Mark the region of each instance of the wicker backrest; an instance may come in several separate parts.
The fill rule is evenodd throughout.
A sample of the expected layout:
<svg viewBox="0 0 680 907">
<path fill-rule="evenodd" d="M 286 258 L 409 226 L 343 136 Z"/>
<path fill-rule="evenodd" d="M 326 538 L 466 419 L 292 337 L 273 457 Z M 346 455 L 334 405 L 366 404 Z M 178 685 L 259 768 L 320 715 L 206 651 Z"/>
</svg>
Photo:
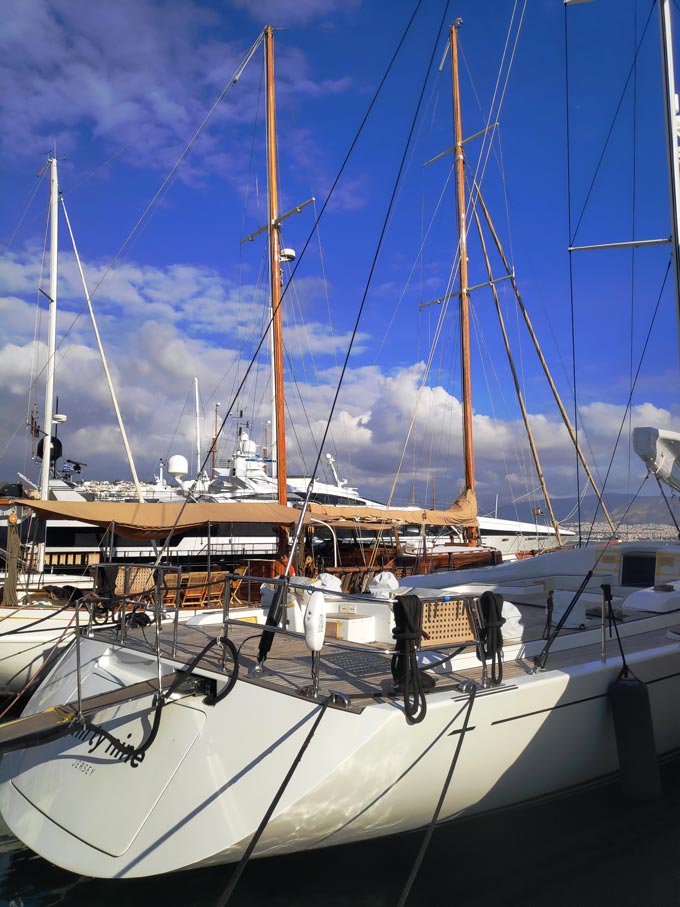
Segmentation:
<svg viewBox="0 0 680 907">
<path fill-rule="evenodd" d="M 422 623 L 423 636 L 422 647 L 442 645 L 461 645 L 476 644 L 479 640 L 479 629 L 481 624 L 478 599 L 473 596 L 462 596 L 445 600 L 423 600 Z"/>
<path fill-rule="evenodd" d="M 116 577 L 115 590 L 115 595 L 132 595 L 144 592 L 153 592 L 155 584 L 154 577 L 154 567 L 129 565 L 127 566 L 120 566 Z"/>
</svg>

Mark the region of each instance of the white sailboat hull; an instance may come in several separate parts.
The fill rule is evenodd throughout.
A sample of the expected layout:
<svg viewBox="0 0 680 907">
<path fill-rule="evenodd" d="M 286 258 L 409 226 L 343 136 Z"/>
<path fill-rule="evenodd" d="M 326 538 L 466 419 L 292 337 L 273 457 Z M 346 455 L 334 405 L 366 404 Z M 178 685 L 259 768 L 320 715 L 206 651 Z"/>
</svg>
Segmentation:
<svg viewBox="0 0 680 907">
<path fill-rule="evenodd" d="M 320 707 L 316 702 L 245 681 L 238 680 L 231 694 L 215 706 L 206 706 L 197 695 L 175 700 L 164 708 L 157 737 L 138 763 L 125 762 L 99 734 L 86 732 L 4 757 L 1 765 L 0 810 L 13 833 L 44 858 L 81 875 L 111 878 L 143 876 L 240 859 L 307 736 Z M 434 690 L 428 697 L 428 714 L 421 724 L 407 725 L 400 702 L 375 703 L 359 712 L 328 708 L 255 851 L 255 856 L 270 856 L 389 835 L 425 826 L 430 821 L 456 749 L 468 707 L 468 695 Z M 605 778 L 617 770 L 618 760 L 606 689 L 619 672 L 622 662 L 612 647 L 609 658 L 533 674 L 524 673 L 501 687 L 477 693 L 440 822 L 518 804 Z M 628 661 L 634 673 L 648 684 L 658 754 L 680 747 L 680 642 L 670 639 L 659 645 L 658 633 L 648 648 L 637 651 Z M 154 658 L 83 639 L 83 697 L 158 675 Z M 97 715 L 95 723 L 123 740 L 138 744 L 150 734 L 151 704 L 149 699 L 121 705 Z M 31 700 L 30 712 L 75 697 L 75 654 L 72 650 Z M 677 623 L 677 614 L 651 617 L 650 631 Z"/>
<path fill-rule="evenodd" d="M 0 695 L 9 695 L 18 693 L 39 677 L 44 665 L 48 659 L 71 643 L 73 637 L 75 616 L 73 610 L 61 611 L 36 607 L 21 607 L 13 608 L 0 608 Z"/>
</svg>

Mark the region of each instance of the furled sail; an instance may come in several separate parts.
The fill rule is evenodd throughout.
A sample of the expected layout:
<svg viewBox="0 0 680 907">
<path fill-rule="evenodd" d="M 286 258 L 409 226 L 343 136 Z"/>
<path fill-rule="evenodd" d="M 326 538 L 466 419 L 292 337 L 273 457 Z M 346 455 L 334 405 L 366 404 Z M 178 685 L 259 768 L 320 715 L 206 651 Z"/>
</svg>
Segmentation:
<svg viewBox="0 0 680 907">
<path fill-rule="evenodd" d="M 434 526 L 478 526 L 475 492 L 468 489 L 461 494 L 451 507 L 445 510 L 436 510 L 421 508 L 405 508 L 327 505 L 314 503 L 308 506 L 309 517 L 317 518 L 329 523 L 354 523 L 392 525 L 409 525 L 420 524 Z"/>
</svg>

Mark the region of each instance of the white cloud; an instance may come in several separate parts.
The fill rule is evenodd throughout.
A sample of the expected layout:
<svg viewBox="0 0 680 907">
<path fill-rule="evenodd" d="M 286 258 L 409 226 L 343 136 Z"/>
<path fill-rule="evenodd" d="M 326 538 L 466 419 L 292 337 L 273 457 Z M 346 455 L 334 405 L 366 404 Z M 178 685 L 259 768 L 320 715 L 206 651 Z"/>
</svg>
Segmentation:
<svg viewBox="0 0 680 907">
<path fill-rule="evenodd" d="M 163 3 L 152 0 L 120 0 L 113 4 L 92 4 L 84 0 L 9 0 L 3 9 L 3 28 L 0 32 L 0 116 L 4 125 L 0 140 L 0 155 L 15 160 L 39 161 L 55 143 L 60 155 L 82 156 L 89 143 L 101 142 L 100 159 L 120 151 L 127 165 L 149 167 L 167 172 L 241 62 L 250 42 L 230 24 L 235 11 L 217 10 L 209 4 L 185 0 Z M 186 182 L 199 183 L 206 172 L 221 173 L 241 187 L 248 163 L 246 142 L 235 146 L 227 153 L 209 129 L 203 132 L 183 164 L 179 176 Z M 351 79 L 318 80 L 300 51 L 284 44 L 277 55 L 277 92 L 279 104 L 285 105 L 286 98 L 319 97 L 348 91 Z M 216 122 L 251 123 L 259 91 L 259 74 L 242 78 L 214 114 Z M 287 12 L 277 4 L 278 13 L 301 24 L 332 12 L 348 3 L 291 4 Z M 304 139 L 306 158 L 318 156 L 309 132 Z M 254 43 L 258 33 L 253 27 L 251 39 Z M 253 4 L 246 4 L 244 12 L 251 12 Z"/>
<path fill-rule="evenodd" d="M 339 12 L 347 13 L 357 9 L 360 5 L 360 0 L 261 0 L 256 5 L 249 0 L 232 0 L 232 5 L 236 8 L 241 9 L 253 17 L 256 21 L 277 26 L 305 25 L 312 21 L 325 18 Z"/>
</svg>

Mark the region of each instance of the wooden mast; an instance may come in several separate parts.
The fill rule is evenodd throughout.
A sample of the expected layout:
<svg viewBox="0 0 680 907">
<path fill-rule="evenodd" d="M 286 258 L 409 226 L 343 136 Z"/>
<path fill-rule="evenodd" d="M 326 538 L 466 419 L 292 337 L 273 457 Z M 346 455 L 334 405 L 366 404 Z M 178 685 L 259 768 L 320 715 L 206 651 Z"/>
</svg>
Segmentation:
<svg viewBox="0 0 680 907">
<path fill-rule="evenodd" d="M 458 71 L 458 57 L 457 32 L 462 23 L 460 18 L 450 28 L 451 63 L 452 73 L 456 192 L 459 235 L 459 260 L 462 387 L 464 464 L 465 464 L 465 490 L 474 493 L 474 465 L 472 423 L 472 399 L 470 365 L 469 283 L 468 276 L 466 204 L 461 104 Z M 466 540 L 471 544 L 478 544 L 479 537 L 476 527 L 467 527 L 465 531 Z"/>
<path fill-rule="evenodd" d="M 57 289 L 58 223 L 58 201 L 59 193 L 56 152 L 49 158 L 50 170 L 50 199 L 49 208 L 50 230 L 50 259 L 48 334 L 45 399 L 43 424 L 44 434 L 41 467 L 40 494 L 42 500 L 49 500 L 49 482 L 52 460 L 52 439 L 54 404 L 54 381 L 56 346 Z"/>
<path fill-rule="evenodd" d="M 267 25 L 264 30 L 265 37 L 267 120 L 267 160 L 269 215 L 268 229 L 270 262 L 273 354 L 274 436 L 272 443 L 276 467 L 278 502 L 282 505 L 287 505 L 286 476 L 286 456 L 283 353 L 281 299 L 280 238 L 278 218 L 278 190 L 276 134 L 274 75 L 273 27 Z"/>
</svg>

